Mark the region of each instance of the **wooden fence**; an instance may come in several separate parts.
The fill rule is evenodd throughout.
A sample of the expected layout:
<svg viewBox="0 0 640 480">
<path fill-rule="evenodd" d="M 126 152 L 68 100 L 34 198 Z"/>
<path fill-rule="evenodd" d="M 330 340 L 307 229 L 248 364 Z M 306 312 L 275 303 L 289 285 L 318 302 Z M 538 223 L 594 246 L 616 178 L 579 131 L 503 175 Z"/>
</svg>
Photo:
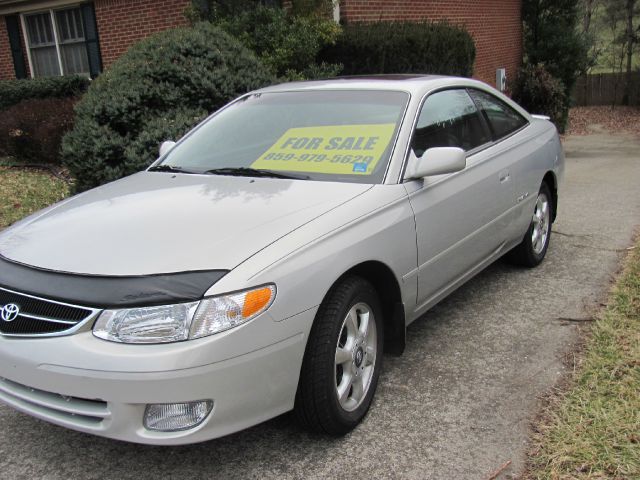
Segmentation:
<svg viewBox="0 0 640 480">
<path fill-rule="evenodd" d="M 623 97 L 626 79 L 626 73 L 605 73 L 601 74 L 592 74 L 580 77 L 577 81 L 572 94 L 573 104 L 578 106 L 595 105 L 620 105 Z M 640 72 L 634 72 L 632 75 L 632 80 L 630 96 L 630 105 L 640 105 Z"/>
</svg>

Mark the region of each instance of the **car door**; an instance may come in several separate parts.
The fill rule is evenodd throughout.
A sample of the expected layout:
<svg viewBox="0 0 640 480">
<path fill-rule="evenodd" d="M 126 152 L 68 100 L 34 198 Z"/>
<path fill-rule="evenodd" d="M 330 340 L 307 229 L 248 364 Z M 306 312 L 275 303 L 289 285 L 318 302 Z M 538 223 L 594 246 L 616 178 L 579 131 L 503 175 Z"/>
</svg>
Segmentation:
<svg viewBox="0 0 640 480">
<path fill-rule="evenodd" d="M 417 241 L 418 287 L 416 312 L 425 309 L 472 273 L 484 266 L 488 260 L 495 258 L 505 242 L 506 213 L 512 204 L 512 184 L 506 159 L 491 157 L 492 138 L 488 125 L 465 89 L 448 89 L 429 94 L 421 107 L 411 142 L 411 152 L 419 157 L 429 148 L 446 146 L 463 148 L 467 153 L 467 167 L 459 172 L 406 182 L 405 186 L 415 215 Z"/>
<path fill-rule="evenodd" d="M 542 167 L 536 168 L 534 157 L 539 149 L 537 140 L 521 131 L 529 124 L 527 119 L 503 101 L 486 91 L 475 89 L 467 89 L 470 95 L 489 126 L 494 142 L 492 149 L 492 157 L 502 157 L 499 162 L 507 163 L 513 190 L 512 204 L 513 210 L 509 216 L 508 235 L 513 238 L 521 237 L 523 233 L 529 225 L 533 211 L 533 205 L 544 171 Z"/>
</svg>

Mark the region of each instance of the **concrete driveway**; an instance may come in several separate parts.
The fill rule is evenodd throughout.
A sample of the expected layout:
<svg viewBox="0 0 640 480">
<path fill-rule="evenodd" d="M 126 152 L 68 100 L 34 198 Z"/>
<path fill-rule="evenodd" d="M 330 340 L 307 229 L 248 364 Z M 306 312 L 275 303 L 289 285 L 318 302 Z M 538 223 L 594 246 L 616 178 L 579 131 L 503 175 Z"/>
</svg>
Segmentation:
<svg viewBox="0 0 640 480">
<path fill-rule="evenodd" d="M 530 424 L 539 406 L 539 396 L 548 391 L 565 372 L 562 359 L 576 341 L 579 321 L 589 317 L 589 309 L 601 299 L 640 219 L 640 140 L 625 136 L 593 135 L 568 139 L 565 145 L 567 156 L 566 181 L 560 197 L 560 209 L 547 259 L 537 270 L 520 270 L 498 262 L 409 327 L 407 348 L 403 357 L 387 357 L 375 404 L 363 425 L 342 440 L 312 436 L 300 430 L 288 415 L 225 438 L 193 446 L 162 448 L 127 444 L 69 431 L 34 419 L 0 406 L 0 478 L 136 478 L 385 478 L 484 479 L 510 459 L 511 463 L 499 478 L 511 478 L 522 472 Z"/>
</svg>

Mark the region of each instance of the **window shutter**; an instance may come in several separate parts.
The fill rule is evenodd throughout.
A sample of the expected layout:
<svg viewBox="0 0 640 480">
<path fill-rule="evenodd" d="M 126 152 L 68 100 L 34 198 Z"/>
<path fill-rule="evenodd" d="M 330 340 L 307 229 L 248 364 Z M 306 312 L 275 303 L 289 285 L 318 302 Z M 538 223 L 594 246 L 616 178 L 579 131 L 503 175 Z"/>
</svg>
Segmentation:
<svg viewBox="0 0 640 480">
<path fill-rule="evenodd" d="M 99 44 L 97 27 L 94 7 L 93 3 L 85 3 L 80 6 L 84 25 L 86 46 L 91 79 L 96 77 L 102 72 L 102 62 Z"/>
<path fill-rule="evenodd" d="M 11 51 L 13 60 L 16 78 L 21 79 L 27 78 L 27 71 L 22 50 L 20 35 L 19 19 L 18 15 L 10 15 L 5 17 Z"/>
</svg>

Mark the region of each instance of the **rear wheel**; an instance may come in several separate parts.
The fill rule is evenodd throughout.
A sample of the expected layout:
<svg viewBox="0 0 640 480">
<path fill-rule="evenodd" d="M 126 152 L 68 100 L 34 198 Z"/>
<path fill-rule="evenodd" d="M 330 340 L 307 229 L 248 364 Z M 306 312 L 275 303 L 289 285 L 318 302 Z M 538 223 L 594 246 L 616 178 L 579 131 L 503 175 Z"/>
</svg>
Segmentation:
<svg viewBox="0 0 640 480">
<path fill-rule="evenodd" d="M 376 291 L 370 283 L 360 277 L 349 276 L 333 287 L 320 307 L 310 334 L 303 362 L 296 400 L 295 411 L 302 424 L 308 429 L 341 436 L 353 429 L 367 413 L 373 398 L 382 364 L 383 333 L 381 311 Z"/>
<path fill-rule="evenodd" d="M 553 215 L 553 207 L 552 197 L 549 188 L 546 183 L 543 183 L 538 194 L 530 226 L 524 238 L 520 244 L 507 254 L 507 259 L 513 263 L 528 267 L 534 267 L 541 263 L 545 256 L 548 248 L 551 234 L 551 227 Z"/>
</svg>

